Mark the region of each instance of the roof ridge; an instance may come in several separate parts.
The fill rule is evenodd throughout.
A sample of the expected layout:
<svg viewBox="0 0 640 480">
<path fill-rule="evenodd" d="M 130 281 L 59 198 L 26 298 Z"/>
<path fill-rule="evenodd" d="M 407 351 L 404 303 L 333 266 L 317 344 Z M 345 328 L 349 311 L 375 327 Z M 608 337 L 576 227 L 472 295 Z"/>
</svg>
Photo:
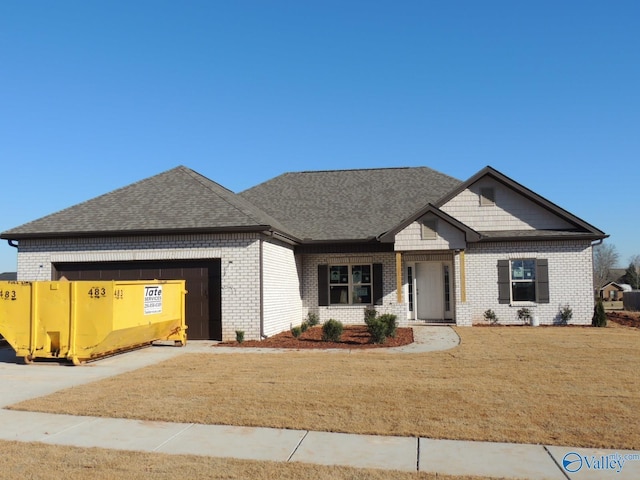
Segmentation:
<svg viewBox="0 0 640 480">
<path fill-rule="evenodd" d="M 247 199 L 196 171 L 187 167 L 183 167 L 184 171 L 206 188 L 217 195 L 231 207 L 236 210 L 245 215 L 258 224 L 263 224 L 264 220 L 267 220 L 275 227 L 281 228 L 280 222 Z M 228 193 L 236 203 L 233 203 L 226 197 L 221 196 L 213 190 L 213 185 Z M 248 205 L 250 209 L 244 208 Z M 251 211 L 251 208 L 258 211 Z M 258 216 L 263 218 L 255 218 Z"/>
</svg>

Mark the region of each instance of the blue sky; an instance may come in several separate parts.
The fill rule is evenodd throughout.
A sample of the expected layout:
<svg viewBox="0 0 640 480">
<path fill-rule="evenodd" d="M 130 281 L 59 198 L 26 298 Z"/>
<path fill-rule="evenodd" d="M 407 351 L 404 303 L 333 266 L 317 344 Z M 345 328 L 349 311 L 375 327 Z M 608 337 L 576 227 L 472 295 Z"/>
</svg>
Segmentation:
<svg viewBox="0 0 640 480">
<path fill-rule="evenodd" d="M 286 1 L 36 0 L 25 2 L 8 0 L 0 3 L 0 232 L 179 165 L 185 165 L 237 192 L 288 171 L 425 165 L 463 180 L 488 164 L 611 235 L 624 267 L 632 254 L 640 254 L 640 230 L 637 211 L 640 198 L 640 2 L 634 1 Z M 16 251 L 4 241 L 0 245 L 0 272 L 16 270 Z"/>
</svg>

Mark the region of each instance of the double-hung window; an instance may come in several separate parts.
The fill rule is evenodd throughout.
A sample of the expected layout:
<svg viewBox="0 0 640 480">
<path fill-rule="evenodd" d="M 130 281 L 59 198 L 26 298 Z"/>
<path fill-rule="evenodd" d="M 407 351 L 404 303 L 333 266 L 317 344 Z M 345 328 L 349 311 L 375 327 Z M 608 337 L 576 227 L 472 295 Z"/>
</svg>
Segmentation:
<svg viewBox="0 0 640 480">
<path fill-rule="evenodd" d="M 536 263 L 534 259 L 523 259 L 521 260 L 511 260 L 510 271 L 511 269 L 511 295 L 514 302 L 536 302 Z"/>
<path fill-rule="evenodd" d="M 503 304 L 514 303 L 549 303 L 549 284 L 548 259 L 520 258 L 519 259 L 503 260 L 498 260 L 498 289 L 499 303 Z"/>
<path fill-rule="evenodd" d="M 331 265 L 329 268 L 329 296 L 330 304 L 372 304 L 372 266 L 370 265 Z"/>
</svg>

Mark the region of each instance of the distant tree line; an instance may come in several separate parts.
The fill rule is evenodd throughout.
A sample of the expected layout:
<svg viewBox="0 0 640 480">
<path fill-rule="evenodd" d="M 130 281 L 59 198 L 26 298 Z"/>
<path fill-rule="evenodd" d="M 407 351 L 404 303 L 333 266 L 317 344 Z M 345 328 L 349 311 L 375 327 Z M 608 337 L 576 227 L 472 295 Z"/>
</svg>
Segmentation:
<svg viewBox="0 0 640 480">
<path fill-rule="evenodd" d="M 640 255 L 637 254 L 630 257 L 629 261 L 629 265 L 625 271 L 625 273 L 621 278 L 613 272 L 619 262 L 619 254 L 614 244 L 603 243 L 594 247 L 593 266 L 594 289 L 598 289 L 612 281 L 618 281 L 629 285 L 635 290 L 640 289 Z"/>
</svg>

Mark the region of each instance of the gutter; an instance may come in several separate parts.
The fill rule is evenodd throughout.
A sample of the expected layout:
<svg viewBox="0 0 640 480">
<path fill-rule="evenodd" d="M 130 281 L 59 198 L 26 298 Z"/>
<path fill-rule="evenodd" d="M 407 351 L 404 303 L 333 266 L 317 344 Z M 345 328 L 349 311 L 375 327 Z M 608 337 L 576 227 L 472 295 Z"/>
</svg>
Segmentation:
<svg viewBox="0 0 640 480">
<path fill-rule="evenodd" d="M 9 245 L 9 246 L 13 247 L 17 249 L 19 246 L 15 241 L 14 239 L 8 239 L 7 241 Z"/>
</svg>

